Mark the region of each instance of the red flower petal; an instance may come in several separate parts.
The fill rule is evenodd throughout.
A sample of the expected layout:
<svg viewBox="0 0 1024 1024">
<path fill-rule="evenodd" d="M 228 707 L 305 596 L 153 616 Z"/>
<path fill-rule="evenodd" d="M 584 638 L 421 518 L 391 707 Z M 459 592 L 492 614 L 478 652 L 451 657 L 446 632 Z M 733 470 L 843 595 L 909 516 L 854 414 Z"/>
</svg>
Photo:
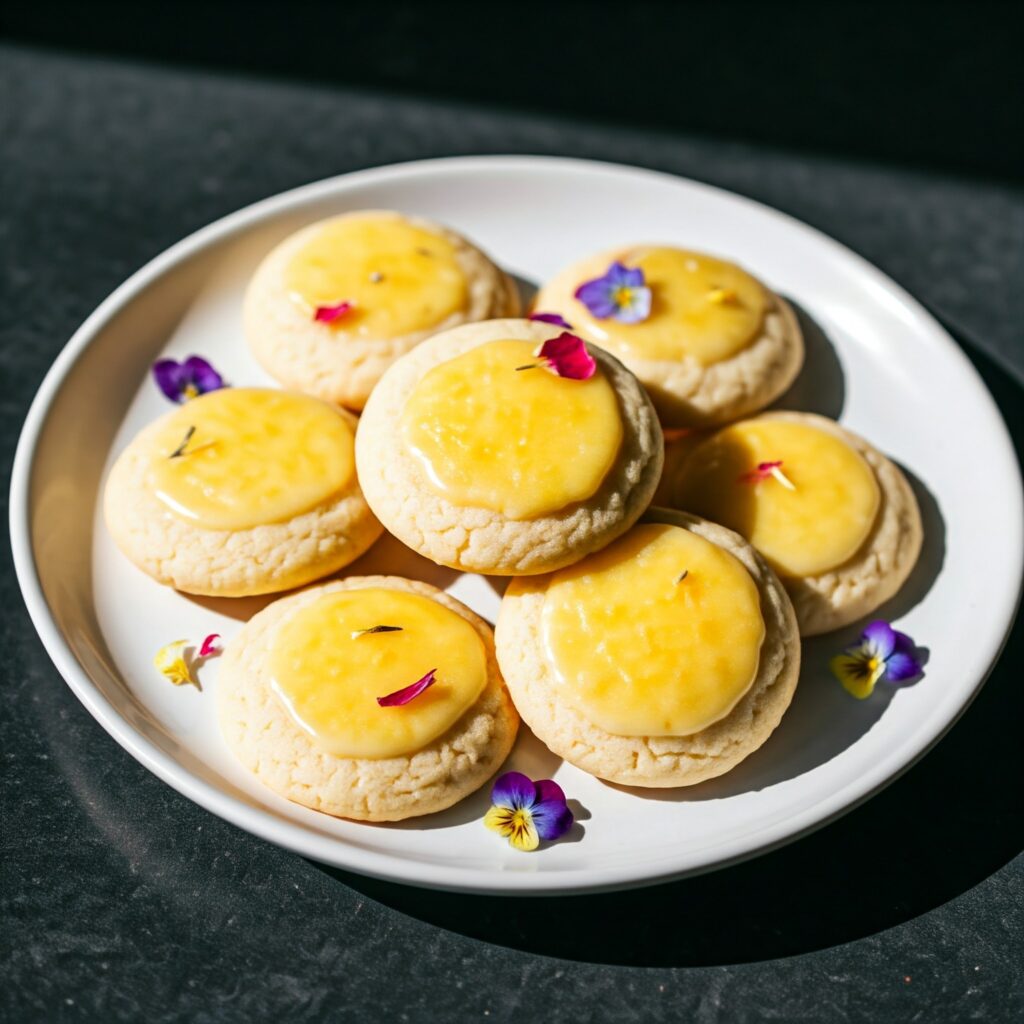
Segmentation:
<svg viewBox="0 0 1024 1024">
<path fill-rule="evenodd" d="M 436 669 L 432 669 L 420 679 L 411 685 L 384 696 L 375 698 L 381 707 L 389 707 L 406 705 L 421 694 L 435 682 Z"/>
<path fill-rule="evenodd" d="M 354 303 L 349 301 L 342 301 L 337 304 L 317 307 L 314 316 L 315 321 L 327 323 L 331 323 L 343 317 L 354 307 Z"/>
<path fill-rule="evenodd" d="M 218 651 L 220 636 L 219 634 L 209 634 L 203 641 L 199 650 L 199 655 L 202 659 L 208 657 Z"/>
<path fill-rule="evenodd" d="M 596 371 L 596 361 L 587 349 L 582 339 L 568 332 L 564 332 L 558 337 L 545 341 L 536 354 L 545 362 L 545 366 L 560 377 L 578 380 L 589 380 Z"/>
</svg>

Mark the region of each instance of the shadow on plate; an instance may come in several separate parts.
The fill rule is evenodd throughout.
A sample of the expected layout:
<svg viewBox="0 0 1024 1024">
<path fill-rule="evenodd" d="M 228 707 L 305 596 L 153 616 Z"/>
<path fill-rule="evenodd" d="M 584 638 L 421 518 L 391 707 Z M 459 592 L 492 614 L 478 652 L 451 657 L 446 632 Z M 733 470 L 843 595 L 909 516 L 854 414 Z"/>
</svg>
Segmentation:
<svg viewBox="0 0 1024 1024">
<path fill-rule="evenodd" d="M 323 868 L 347 886 L 402 913 L 464 935 L 506 947 L 579 961 L 640 966 L 711 966 L 788 957 L 853 941 L 906 922 L 968 891 L 1004 865 L 1024 847 L 1024 820 L 1019 811 L 1024 752 L 1019 740 L 1019 723 L 1024 715 L 1024 689 L 1018 684 L 1024 665 L 1024 623 L 1017 618 L 1003 654 L 985 687 L 954 729 L 923 761 L 865 804 L 826 827 L 784 848 L 706 875 L 640 890 L 584 896 L 540 898 L 482 897 L 419 890 Z M 936 541 L 937 511 L 928 494 L 914 481 L 932 540 L 904 594 L 884 611 L 896 617 L 919 600 L 941 566 L 945 546 Z M 969 352 L 1008 420 L 1019 454 L 1024 443 L 1024 396 L 1019 385 L 985 356 Z M 827 747 L 816 750 L 814 731 L 798 704 L 791 728 L 813 747 L 799 755 L 808 767 L 828 756 Z M 861 713 L 847 700 L 842 709 L 862 716 L 850 730 L 869 728 L 884 708 L 872 700 Z M 816 702 L 837 690 L 830 682 L 819 687 L 806 678 L 802 688 Z"/>
<path fill-rule="evenodd" d="M 836 351 L 822 328 L 798 303 L 791 299 L 787 299 L 795 313 L 804 337 L 805 357 L 802 369 L 789 389 L 772 405 L 771 409 L 786 409 L 815 413 L 835 419 L 840 418 L 845 403 L 845 381 L 843 369 Z"/>
</svg>

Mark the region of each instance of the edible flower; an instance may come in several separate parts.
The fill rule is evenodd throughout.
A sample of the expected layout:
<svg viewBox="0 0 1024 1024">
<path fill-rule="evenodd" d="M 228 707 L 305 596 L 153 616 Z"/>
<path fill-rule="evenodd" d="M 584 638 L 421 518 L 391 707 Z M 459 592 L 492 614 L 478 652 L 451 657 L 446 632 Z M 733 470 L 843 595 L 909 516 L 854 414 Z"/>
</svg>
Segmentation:
<svg viewBox="0 0 1024 1024">
<path fill-rule="evenodd" d="M 541 361 L 516 367 L 517 372 L 541 367 L 560 377 L 578 380 L 589 380 L 596 371 L 596 361 L 587 349 L 582 339 L 568 332 L 564 332 L 557 337 L 546 340 L 534 353 Z"/>
<path fill-rule="evenodd" d="M 214 369 L 210 363 L 201 357 L 193 355 L 180 362 L 170 358 L 159 360 L 153 364 L 152 370 L 154 379 L 161 392 L 169 399 L 180 404 L 198 396 L 225 387 L 223 377 Z"/>
<path fill-rule="evenodd" d="M 508 839 L 511 846 L 522 851 L 536 850 L 541 840 L 553 841 L 562 837 L 572 826 L 574 818 L 568 807 L 562 790 L 553 780 L 542 780 L 535 783 L 519 772 L 509 772 L 500 776 L 494 784 L 491 796 L 492 804 L 483 821 L 486 827 Z"/>
<path fill-rule="evenodd" d="M 362 636 L 391 632 L 402 631 L 404 627 L 398 626 L 382 624 L 353 631 L 351 634 L 352 639 L 356 639 Z"/>
<path fill-rule="evenodd" d="M 618 262 L 613 262 L 603 276 L 583 283 L 575 290 L 575 297 L 598 319 L 614 319 L 620 322 L 630 324 L 644 321 L 650 316 L 652 296 L 650 288 L 645 285 L 644 271 L 639 268 L 628 268 Z"/>
<path fill-rule="evenodd" d="M 556 313 L 537 312 L 530 314 L 528 319 L 532 321 L 543 322 L 559 326 L 567 330 L 572 330 L 572 325 L 565 320 L 562 316 Z"/>
<path fill-rule="evenodd" d="M 154 664 L 158 671 L 175 686 L 190 684 L 200 687 L 194 672 L 197 664 L 220 652 L 220 635 L 210 633 L 201 643 L 195 656 L 190 655 L 193 648 L 191 641 L 184 639 L 174 641 L 160 648 L 154 658 Z"/>
<path fill-rule="evenodd" d="M 766 480 L 770 477 L 775 479 L 786 488 L 791 491 L 796 490 L 795 486 L 783 472 L 781 468 L 783 460 L 760 462 L 755 469 L 740 476 L 739 481 L 749 483 L 756 483 Z"/>
<path fill-rule="evenodd" d="M 888 622 L 877 620 L 866 627 L 857 643 L 848 647 L 830 660 L 829 668 L 850 694 L 859 699 L 869 698 L 880 678 L 892 683 L 901 683 L 921 675 L 923 666 L 913 642 L 906 634 L 894 630 Z"/>
<path fill-rule="evenodd" d="M 404 706 L 412 701 L 430 687 L 435 681 L 437 669 L 432 669 L 413 684 L 384 696 L 376 698 L 378 704 L 382 707 Z"/>
<path fill-rule="evenodd" d="M 343 317 L 353 309 L 355 304 L 350 301 L 341 301 L 332 305 L 325 305 L 317 306 L 314 315 L 314 320 L 318 322 L 331 323 Z"/>
</svg>

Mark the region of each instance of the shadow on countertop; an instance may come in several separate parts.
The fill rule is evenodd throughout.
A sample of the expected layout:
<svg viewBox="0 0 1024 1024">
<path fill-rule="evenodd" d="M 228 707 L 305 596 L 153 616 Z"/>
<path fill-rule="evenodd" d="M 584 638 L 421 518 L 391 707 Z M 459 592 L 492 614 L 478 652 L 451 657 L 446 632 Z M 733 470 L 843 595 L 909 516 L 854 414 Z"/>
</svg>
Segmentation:
<svg viewBox="0 0 1024 1024">
<path fill-rule="evenodd" d="M 618 893 L 550 898 L 486 897 L 421 890 L 365 878 L 327 867 L 321 869 L 364 895 L 412 917 L 489 943 L 572 960 L 633 966 L 708 966 L 760 961 L 801 954 L 849 942 L 901 924 L 943 904 L 977 885 L 1013 858 L 1024 846 L 1020 780 L 1024 777 L 1018 724 L 1024 719 L 1024 622 L 1018 617 L 1001 658 L 981 693 L 949 735 L 922 761 L 882 793 L 843 818 L 789 846 L 735 866 L 682 881 Z M 1024 449 L 1024 395 L 1020 386 L 985 356 L 963 344 L 1006 417 L 1019 457 Z"/>
</svg>

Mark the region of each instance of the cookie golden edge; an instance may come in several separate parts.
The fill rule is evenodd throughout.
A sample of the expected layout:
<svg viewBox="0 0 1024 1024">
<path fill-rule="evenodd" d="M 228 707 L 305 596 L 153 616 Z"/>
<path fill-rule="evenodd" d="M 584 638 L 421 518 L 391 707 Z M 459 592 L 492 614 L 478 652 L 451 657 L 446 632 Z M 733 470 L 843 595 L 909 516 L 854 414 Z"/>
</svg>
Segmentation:
<svg viewBox="0 0 1024 1024">
<path fill-rule="evenodd" d="M 896 464 L 861 436 L 818 414 L 792 411 L 769 411 L 756 418 L 800 423 L 820 429 L 843 441 L 859 453 L 869 465 L 879 487 L 880 501 L 873 526 L 857 552 L 838 567 L 825 573 L 803 577 L 781 577 L 793 602 L 802 636 L 814 636 L 840 629 L 874 612 L 901 591 L 918 561 L 923 543 L 923 524 L 917 499 L 907 478 Z M 676 476 L 671 489 L 663 485 L 662 494 L 671 493 L 673 506 L 678 507 L 678 485 L 685 459 L 675 465 Z"/>
<path fill-rule="evenodd" d="M 593 345 L 591 351 L 617 394 L 624 435 L 618 458 L 597 492 L 587 500 L 531 520 L 512 520 L 494 510 L 454 505 L 431 488 L 424 469 L 401 440 L 401 418 L 406 403 L 423 376 L 435 366 L 487 342 L 518 338 L 538 345 L 562 332 L 558 326 L 520 319 L 501 319 L 465 325 L 431 338 L 394 364 L 374 391 L 360 419 L 356 440 L 356 466 L 369 504 L 386 528 L 407 546 L 435 562 L 465 571 L 496 575 L 528 575 L 556 570 L 604 546 L 629 529 L 647 507 L 661 477 L 664 441 L 654 408 L 640 383 L 617 359 Z"/>
<path fill-rule="evenodd" d="M 205 530 L 170 512 L 146 484 L 149 462 L 146 455 L 148 438 L 159 429 L 162 418 L 143 429 L 117 458 L 105 482 L 103 506 L 107 528 L 120 551 L 137 567 L 162 584 L 190 594 L 215 597 L 238 597 L 274 593 L 303 586 L 345 567 L 371 547 L 384 531 L 365 500 L 355 472 L 349 486 L 326 502 L 291 519 L 240 530 Z M 356 423 L 354 415 L 338 409 L 354 431 Z"/>
<path fill-rule="evenodd" d="M 628 368 L 639 378 L 649 393 L 662 422 L 667 427 L 713 427 L 758 412 L 784 393 L 794 381 L 803 366 L 805 348 L 801 328 L 790 304 L 758 279 L 766 294 L 767 306 L 760 332 L 745 348 L 728 358 L 702 367 L 696 360 L 653 360 L 631 357 L 623 359 Z M 539 311 L 558 312 L 572 323 L 574 311 L 564 297 L 590 276 L 591 263 L 607 266 L 616 261 L 629 263 L 636 252 L 651 246 L 634 244 L 582 259 L 560 272 L 540 289 L 532 305 Z"/>
<path fill-rule="evenodd" d="M 649 788 L 683 787 L 698 784 L 726 773 L 763 745 L 778 725 L 794 696 L 799 675 L 801 650 L 794 608 L 783 586 L 762 557 L 738 534 L 698 517 L 667 509 L 651 508 L 642 520 L 683 527 L 728 551 L 740 560 L 756 584 L 766 628 L 756 677 L 747 693 L 727 716 L 694 735 L 674 737 L 623 737 L 608 732 L 557 698 L 557 681 L 542 649 L 541 618 L 548 577 L 515 580 L 503 598 L 496 627 L 496 650 L 503 674 L 522 719 L 549 749 L 585 772 L 619 785 Z"/>
<path fill-rule="evenodd" d="M 261 366 L 285 388 L 301 391 L 356 411 L 363 409 L 368 397 L 388 366 L 430 336 L 460 324 L 520 313 L 519 293 L 515 281 L 474 244 L 452 229 L 424 218 L 386 210 L 359 210 L 311 223 L 280 242 L 261 262 L 247 288 L 243 305 L 243 327 L 251 351 Z M 445 238 L 456 248 L 456 257 L 469 285 L 468 307 L 427 329 L 387 339 L 349 337 L 336 327 L 313 320 L 288 294 L 284 273 L 293 255 L 328 222 L 367 215 L 393 216 Z"/>
<path fill-rule="evenodd" d="M 252 618 L 226 647 L 216 681 L 218 718 L 224 740 L 238 761 L 272 791 L 296 803 L 333 816 L 371 822 L 397 821 L 442 811 L 475 792 L 494 775 L 512 750 L 520 722 L 497 663 L 492 628 L 462 603 L 427 583 L 393 576 L 367 576 L 327 582 L 277 600 Z M 379 587 L 415 593 L 436 601 L 470 622 L 484 642 L 487 662 L 487 683 L 479 698 L 446 732 L 413 755 L 383 759 L 343 758 L 318 750 L 309 734 L 299 727 L 271 688 L 269 652 L 277 631 L 292 615 L 327 593 Z"/>
</svg>

